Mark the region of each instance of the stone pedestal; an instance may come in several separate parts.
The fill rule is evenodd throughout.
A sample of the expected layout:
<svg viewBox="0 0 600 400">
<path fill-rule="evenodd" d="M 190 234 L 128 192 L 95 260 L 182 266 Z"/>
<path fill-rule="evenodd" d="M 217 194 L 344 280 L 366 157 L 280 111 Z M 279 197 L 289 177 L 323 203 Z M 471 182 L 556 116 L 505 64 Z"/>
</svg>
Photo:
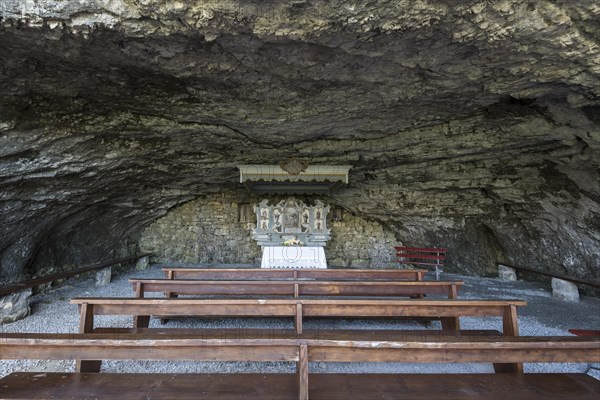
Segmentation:
<svg viewBox="0 0 600 400">
<path fill-rule="evenodd" d="M 517 277 L 515 269 L 502 265 L 498 265 L 498 275 L 501 280 L 508 281 L 516 281 Z"/>
<path fill-rule="evenodd" d="M 141 258 L 137 261 L 135 268 L 137 270 L 144 270 L 148 269 L 149 265 L 149 258 L 150 257 L 146 256 Z"/>
<path fill-rule="evenodd" d="M 552 278 L 552 283 L 553 297 L 566 301 L 579 302 L 579 294 L 577 286 L 574 283 L 556 278 Z"/>
<path fill-rule="evenodd" d="M 109 284 L 111 280 L 111 269 L 109 266 L 108 268 L 102 269 L 96 272 L 96 286 L 103 286 Z"/>
<path fill-rule="evenodd" d="M 0 298 L 0 324 L 15 322 L 27 316 L 30 312 L 29 303 L 29 299 L 32 294 L 32 289 L 27 289 L 22 291 L 10 294 Z"/>
</svg>

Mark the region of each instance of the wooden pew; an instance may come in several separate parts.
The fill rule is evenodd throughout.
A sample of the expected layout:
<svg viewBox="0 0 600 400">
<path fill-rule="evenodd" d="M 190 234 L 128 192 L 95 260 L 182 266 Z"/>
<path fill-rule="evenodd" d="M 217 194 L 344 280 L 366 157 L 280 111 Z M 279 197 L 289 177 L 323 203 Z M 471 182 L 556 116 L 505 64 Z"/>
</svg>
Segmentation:
<svg viewBox="0 0 600 400">
<path fill-rule="evenodd" d="M 221 398 L 226 395 L 229 400 L 250 398 L 316 400 L 381 398 L 390 399 L 480 399 L 505 400 L 508 396 L 512 399 L 561 399 L 596 400 L 600 394 L 599 382 L 584 374 L 436 374 L 401 376 L 394 374 L 309 374 L 308 362 L 340 362 L 487 363 L 544 362 L 600 362 L 600 337 L 428 337 L 402 341 L 318 340 L 279 338 L 220 339 L 142 334 L 124 336 L 77 334 L 5 334 L 0 342 L 0 359 L 35 359 L 174 360 L 247 361 L 284 361 L 297 363 L 296 374 L 252 375 L 250 379 L 242 374 L 78 374 L 14 373 L 0 380 L 3 398 L 20 399 L 63 398 L 125 399 L 138 398 L 166 399 L 199 398 Z"/>
<path fill-rule="evenodd" d="M 94 315 L 134 315 L 133 328 L 148 328 L 150 316 L 165 317 L 179 316 L 210 317 L 293 317 L 296 333 L 303 333 L 303 317 L 333 317 L 356 318 L 391 317 L 440 319 L 443 332 L 455 332 L 460 330 L 460 317 L 473 316 L 501 317 L 503 322 L 503 336 L 518 336 L 517 306 L 526 306 L 525 301 L 515 300 L 387 300 L 372 299 L 352 300 L 345 299 L 329 300 L 303 299 L 149 299 L 103 298 L 76 298 L 71 300 L 71 304 L 78 304 L 80 309 L 80 333 L 91 333 L 95 332 Z M 83 372 L 97 370 L 99 363 L 83 361 L 78 364 L 78 369 Z M 523 368 L 519 365 L 499 365 L 495 368 L 518 371 Z"/>
<path fill-rule="evenodd" d="M 407 280 L 422 281 L 426 270 L 420 269 L 271 269 L 259 268 L 245 269 L 197 268 L 162 268 L 166 279 L 190 279 L 213 280 L 217 279 L 228 280 L 274 280 L 297 279 L 325 280 L 329 281 L 336 280 L 360 280 L 364 281 L 387 280 Z"/>
<path fill-rule="evenodd" d="M 70 303 L 79 305 L 80 313 L 80 333 L 93 333 L 95 315 L 134 315 L 134 328 L 145 328 L 149 326 L 150 316 L 241 317 L 294 317 L 296 332 L 301 333 L 303 317 L 386 318 L 395 317 L 440 319 L 443 331 L 460 331 L 459 317 L 476 316 L 502 317 L 503 323 L 503 334 L 509 336 L 518 336 L 517 307 L 526 305 L 526 301 L 516 300 L 456 300 L 340 299 L 190 299 L 182 298 L 168 299 L 138 298 L 73 298 Z"/>
<path fill-rule="evenodd" d="M 456 281 L 452 282 L 430 281 L 376 281 L 372 282 L 360 281 L 315 281 L 293 280 L 278 281 L 264 280 L 251 281 L 243 280 L 206 280 L 139 279 L 133 278 L 129 280 L 132 285 L 137 297 L 144 297 L 145 293 L 156 292 L 162 292 L 167 293 L 167 297 L 175 297 L 176 295 L 239 296 L 255 295 L 260 296 L 292 296 L 296 299 L 300 296 L 345 296 L 410 297 L 421 296 L 429 294 L 440 294 L 454 300 L 457 296 L 457 292 L 464 282 Z"/>
</svg>

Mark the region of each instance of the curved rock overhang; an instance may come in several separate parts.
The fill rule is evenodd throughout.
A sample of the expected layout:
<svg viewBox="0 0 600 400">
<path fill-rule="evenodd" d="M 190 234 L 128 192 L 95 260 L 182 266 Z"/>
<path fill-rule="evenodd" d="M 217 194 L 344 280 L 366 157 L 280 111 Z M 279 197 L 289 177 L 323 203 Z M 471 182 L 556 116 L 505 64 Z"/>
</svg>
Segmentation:
<svg viewBox="0 0 600 400">
<path fill-rule="evenodd" d="M 351 164 L 350 186 L 327 199 L 351 212 L 386 225 L 400 240 L 417 245 L 445 245 L 453 250 L 450 263 L 463 271 L 486 273 L 497 258 L 600 280 L 600 100 L 600 8 L 595 1 L 469 1 L 401 0 L 368 2 L 311 0 L 170 2 L 122 0 L 103 1 L 3 0 L 0 33 L 0 281 L 15 280 L 27 272 L 57 264 L 96 260 L 134 249 L 140 230 L 175 206 L 202 195 L 239 189 L 237 164 L 278 163 L 297 156 L 314 164 Z"/>
</svg>

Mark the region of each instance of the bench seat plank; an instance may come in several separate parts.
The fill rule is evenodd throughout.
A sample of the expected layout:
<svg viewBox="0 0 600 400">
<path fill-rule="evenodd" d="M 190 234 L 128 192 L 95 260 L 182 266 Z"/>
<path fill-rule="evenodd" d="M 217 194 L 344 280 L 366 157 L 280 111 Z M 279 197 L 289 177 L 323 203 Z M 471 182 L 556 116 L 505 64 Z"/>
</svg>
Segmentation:
<svg viewBox="0 0 600 400">
<path fill-rule="evenodd" d="M 210 268 L 163 268 L 166 279 L 195 279 L 218 280 L 235 280 L 239 279 L 248 280 L 275 280 L 298 279 L 329 280 L 393 280 L 422 280 L 426 270 L 418 269 L 407 270 L 403 269 L 330 269 L 322 270 L 300 269 L 232 269 Z"/>
<path fill-rule="evenodd" d="M 156 292 L 166 292 L 171 294 L 244 296 L 249 295 L 312 296 L 411 296 L 425 294 L 440 294 L 454 299 L 458 290 L 464 282 L 416 281 L 329 281 L 293 280 L 282 281 L 262 280 L 251 281 L 243 280 L 217 281 L 212 280 L 182 279 L 143 279 L 131 278 L 130 281 L 135 292 L 142 298 L 145 293 Z"/>
<path fill-rule="evenodd" d="M 183 336 L 210 339 L 242 339 L 246 338 L 269 339 L 286 339 L 290 338 L 313 340 L 381 341 L 400 341 L 406 338 L 416 338 L 422 340 L 438 338 L 443 339 L 452 336 L 474 337 L 489 336 L 503 336 L 499 330 L 465 330 L 446 332 L 435 330 L 370 330 L 366 329 L 350 330 L 342 330 L 304 329 L 302 333 L 298 333 L 294 330 L 288 329 L 233 328 L 96 328 L 92 333 L 117 335 L 144 334 L 159 335 L 163 338 L 176 339 Z"/>
<path fill-rule="evenodd" d="M 195 399 L 245 400 L 251 399 L 276 400 L 297 400 L 297 378 L 295 374 L 146 374 L 84 373 L 80 374 L 19 372 L 10 375 L 0 380 L 0 394 L 3 399 L 20 400 L 26 399 L 101 400 L 128 399 L 178 400 Z M 554 400 L 570 398 L 581 400 L 597 400 L 600 394 L 600 382 L 584 374 L 400 374 L 309 374 L 309 400 L 383 399 L 388 400 L 410 399 L 415 400 L 477 400 L 481 399 L 494 400 Z"/>
</svg>

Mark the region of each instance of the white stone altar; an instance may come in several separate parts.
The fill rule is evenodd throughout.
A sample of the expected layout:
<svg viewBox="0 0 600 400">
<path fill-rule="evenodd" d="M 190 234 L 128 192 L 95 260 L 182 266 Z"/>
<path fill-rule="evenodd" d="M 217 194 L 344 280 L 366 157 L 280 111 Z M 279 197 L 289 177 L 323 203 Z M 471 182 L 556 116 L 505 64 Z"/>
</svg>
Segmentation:
<svg viewBox="0 0 600 400">
<path fill-rule="evenodd" d="M 261 265 L 261 268 L 327 268 L 327 265 L 323 246 L 264 246 Z"/>
</svg>

